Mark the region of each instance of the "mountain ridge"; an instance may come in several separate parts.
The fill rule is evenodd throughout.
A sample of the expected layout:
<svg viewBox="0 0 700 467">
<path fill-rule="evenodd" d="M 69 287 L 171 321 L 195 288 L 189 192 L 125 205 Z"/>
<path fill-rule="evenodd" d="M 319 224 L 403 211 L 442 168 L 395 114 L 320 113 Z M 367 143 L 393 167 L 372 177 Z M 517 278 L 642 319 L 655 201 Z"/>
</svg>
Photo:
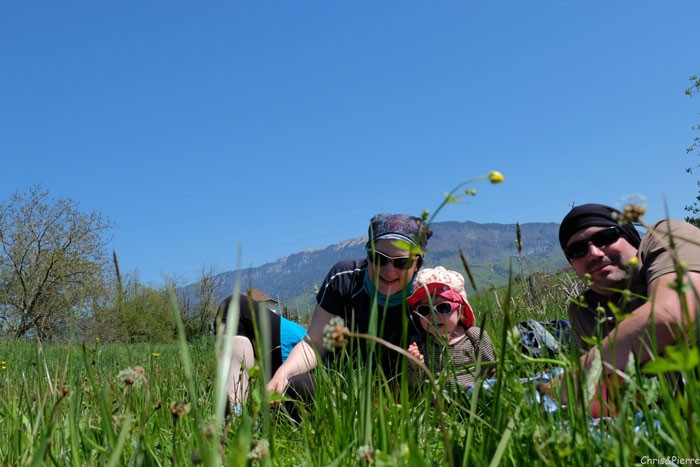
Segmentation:
<svg viewBox="0 0 700 467">
<path fill-rule="evenodd" d="M 558 224 L 537 222 L 520 224 L 520 236 L 521 250 L 516 246 L 517 224 L 481 223 L 470 221 L 446 221 L 432 223 L 433 234 L 426 249 L 425 267 L 433 267 L 440 265 L 465 273 L 459 253 L 464 255 L 479 290 L 505 283 L 510 275 L 555 272 L 567 264 L 558 242 Z M 214 292 L 216 300 L 221 300 L 231 293 L 236 280 L 241 281 L 241 289 L 257 288 L 280 303 L 280 307 L 296 310 L 302 315 L 312 312 L 315 302 L 315 293 L 333 264 L 344 259 L 364 256 L 367 236 L 348 239 L 323 248 L 309 249 L 287 255 L 275 261 L 260 266 L 224 272 L 215 276 L 219 285 Z M 196 283 L 183 287 L 193 300 L 197 302 Z"/>
</svg>

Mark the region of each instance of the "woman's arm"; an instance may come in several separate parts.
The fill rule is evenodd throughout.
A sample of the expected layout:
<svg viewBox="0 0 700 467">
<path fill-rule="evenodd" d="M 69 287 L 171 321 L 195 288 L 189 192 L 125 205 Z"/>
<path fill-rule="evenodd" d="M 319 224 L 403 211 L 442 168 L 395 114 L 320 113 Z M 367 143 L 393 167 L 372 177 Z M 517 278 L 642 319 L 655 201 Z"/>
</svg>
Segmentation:
<svg viewBox="0 0 700 467">
<path fill-rule="evenodd" d="M 304 339 L 297 343 L 290 353 L 286 360 L 275 373 L 267 385 L 267 389 L 281 394 L 286 390 L 290 379 L 294 376 L 305 373 L 316 367 L 317 363 L 317 354 L 323 357 L 327 351 L 323 346 L 323 339 L 324 329 L 334 315 L 324 310 L 320 305 L 316 305 L 307 333 Z"/>
</svg>

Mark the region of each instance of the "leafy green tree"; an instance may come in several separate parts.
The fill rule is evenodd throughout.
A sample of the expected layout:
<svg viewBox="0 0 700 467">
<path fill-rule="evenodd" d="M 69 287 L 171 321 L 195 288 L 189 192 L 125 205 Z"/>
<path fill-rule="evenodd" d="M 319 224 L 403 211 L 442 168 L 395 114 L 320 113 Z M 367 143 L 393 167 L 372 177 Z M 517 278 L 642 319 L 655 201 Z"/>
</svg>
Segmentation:
<svg viewBox="0 0 700 467">
<path fill-rule="evenodd" d="M 692 204 L 686 206 L 685 210 L 692 214 L 686 218 L 687 221 L 692 223 L 700 228 L 700 179 L 696 183 L 699 188 L 699 192 L 696 196 Z M 696 76 L 690 76 L 691 86 L 685 90 L 685 94 L 691 97 L 699 92 L 700 92 L 700 79 Z M 696 136 L 693 141 L 693 142 L 686 150 L 687 154 L 689 154 L 697 151 L 700 146 L 700 137 Z M 696 168 L 700 168 L 700 163 L 694 167 L 690 167 L 686 169 L 687 172 L 692 174 Z M 700 131 L 700 124 L 693 126 L 693 130 Z"/>
<path fill-rule="evenodd" d="M 123 326 L 126 332 L 126 341 L 131 342 L 164 342 L 171 341 L 175 335 L 176 328 L 173 316 L 171 301 L 166 290 L 158 290 L 147 287 L 134 287 L 124 303 L 121 315 Z"/>
<path fill-rule="evenodd" d="M 8 201 L 0 202 L 0 319 L 4 333 L 18 337 L 36 335 L 43 339 L 64 337 L 68 331 L 70 317 L 89 313 L 88 304 L 98 295 L 105 292 L 107 257 L 105 253 L 106 235 L 114 225 L 99 213 L 81 211 L 75 201 L 67 198 L 53 198 L 39 185 L 35 185 L 25 193 L 15 192 Z"/>
<path fill-rule="evenodd" d="M 167 288 L 155 289 L 142 284 L 136 274 L 125 278 L 118 276 L 117 289 L 112 295 L 116 299 L 95 308 L 94 315 L 94 323 L 91 329 L 90 336 L 108 342 L 168 342 L 174 339 L 176 330 L 171 301 Z"/>
</svg>

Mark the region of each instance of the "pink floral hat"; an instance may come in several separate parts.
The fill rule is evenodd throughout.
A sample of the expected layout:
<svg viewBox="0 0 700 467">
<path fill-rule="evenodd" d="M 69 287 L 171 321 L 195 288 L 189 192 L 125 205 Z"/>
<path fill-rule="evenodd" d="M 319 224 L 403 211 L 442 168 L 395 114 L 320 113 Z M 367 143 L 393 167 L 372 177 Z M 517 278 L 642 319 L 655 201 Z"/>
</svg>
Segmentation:
<svg viewBox="0 0 700 467">
<path fill-rule="evenodd" d="M 416 276 L 414 282 L 414 291 L 412 295 L 408 297 L 407 302 L 411 309 L 415 309 L 417 303 L 425 299 L 429 296 L 434 298 L 439 296 L 455 303 L 459 303 L 463 305 L 463 313 L 460 319 L 465 326 L 470 327 L 474 325 L 475 317 L 472 309 L 467 299 L 464 277 L 456 271 L 448 270 L 441 266 L 434 268 L 425 268 L 419 271 Z"/>
</svg>

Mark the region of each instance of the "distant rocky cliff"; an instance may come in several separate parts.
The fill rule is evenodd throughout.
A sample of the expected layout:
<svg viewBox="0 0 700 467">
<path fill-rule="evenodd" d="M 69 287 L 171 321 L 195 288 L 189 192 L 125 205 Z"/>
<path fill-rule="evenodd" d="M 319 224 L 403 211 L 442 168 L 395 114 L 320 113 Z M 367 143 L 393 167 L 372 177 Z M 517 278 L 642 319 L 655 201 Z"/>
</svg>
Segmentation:
<svg viewBox="0 0 700 467">
<path fill-rule="evenodd" d="M 558 244 L 558 223 L 527 223 L 520 226 L 522 251 L 518 252 L 516 244 L 516 224 L 481 224 L 473 222 L 437 222 L 432 225 L 433 235 L 428 244 L 425 266 L 441 265 L 465 273 L 459 255 L 460 250 L 464 254 L 479 289 L 505 283 L 511 270 L 514 276 L 536 272 L 553 272 L 567 264 Z M 244 270 L 225 272 L 220 275 L 221 284 L 216 293 L 221 299 L 232 292 L 234 281 L 240 280 L 242 288 L 257 288 L 290 309 L 296 309 L 303 315 L 313 310 L 315 292 L 331 266 L 339 260 L 364 256 L 366 236 L 349 240 L 320 249 L 302 251 L 282 258 L 275 262 Z M 194 284 L 185 288 L 192 295 L 197 288 Z"/>
</svg>

